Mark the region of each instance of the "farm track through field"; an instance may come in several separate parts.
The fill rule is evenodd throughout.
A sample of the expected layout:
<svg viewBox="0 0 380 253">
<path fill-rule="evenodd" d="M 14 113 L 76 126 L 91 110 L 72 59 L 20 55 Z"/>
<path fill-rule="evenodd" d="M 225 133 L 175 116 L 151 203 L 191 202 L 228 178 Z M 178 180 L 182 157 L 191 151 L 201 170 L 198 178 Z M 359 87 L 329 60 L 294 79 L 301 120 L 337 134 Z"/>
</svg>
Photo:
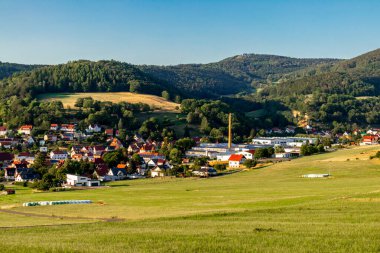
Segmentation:
<svg viewBox="0 0 380 253">
<path fill-rule="evenodd" d="M 124 219 L 118 218 L 104 218 L 98 217 L 100 218 L 81 217 L 60 216 L 54 216 L 50 215 L 42 214 L 29 213 L 11 210 L 0 209 L 0 212 L 11 214 L 22 215 L 28 217 L 50 218 L 62 219 L 79 220 L 95 220 L 93 221 L 115 222 L 124 221 Z"/>
</svg>

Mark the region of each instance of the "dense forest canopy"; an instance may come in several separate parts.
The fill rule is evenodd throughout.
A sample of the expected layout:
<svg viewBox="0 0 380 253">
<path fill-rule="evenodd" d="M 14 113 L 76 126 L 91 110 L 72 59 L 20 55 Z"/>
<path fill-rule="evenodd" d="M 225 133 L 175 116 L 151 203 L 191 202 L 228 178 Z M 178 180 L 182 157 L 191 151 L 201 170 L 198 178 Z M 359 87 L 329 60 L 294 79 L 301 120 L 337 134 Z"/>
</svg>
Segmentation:
<svg viewBox="0 0 380 253">
<path fill-rule="evenodd" d="M 290 73 L 321 64 L 334 63 L 340 61 L 335 59 L 300 59 L 281 56 L 253 54 L 245 54 L 228 58 L 218 62 L 206 64 L 185 64 L 174 66 L 139 66 L 142 70 L 157 78 L 167 81 L 170 84 L 190 94 L 194 97 L 217 97 L 221 95 L 235 94 L 241 92 L 248 92 L 261 83 L 265 83 L 278 80 L 286 74 Z"/>
<path fill-rule="evenodd" d="M 0 80 L 4 78 L 12 76 L 15 73 L 19 72 L 32 70 L 36 68 L 41 67 L 41 65 L 32 65 L 18 64 L 14 63 L 2 62 L 0 60 Z"/>
<path fill-rule="evenodd" d="M 52 92 L 98 92 L 121 91 L 129 91 L 141 93 L 145 93 L 159 95 L 163 91 L 168 89 L 174 94 L 178 93 L 175 88 L 165 86 L 165 84 L 150 77 L 134 66 L 129 64 L 115 61 L 100 61 L 96 62 L 81 60 L 58 65 L 43 67 L 27 72 L 16 74 L 9 78 L 3 79 L 0 83 L 0 88 L 3 92 L 3 96 L 20 95 L 22 98 L 28 94 L 33 97 L 37 94 Z"/>
</svg>

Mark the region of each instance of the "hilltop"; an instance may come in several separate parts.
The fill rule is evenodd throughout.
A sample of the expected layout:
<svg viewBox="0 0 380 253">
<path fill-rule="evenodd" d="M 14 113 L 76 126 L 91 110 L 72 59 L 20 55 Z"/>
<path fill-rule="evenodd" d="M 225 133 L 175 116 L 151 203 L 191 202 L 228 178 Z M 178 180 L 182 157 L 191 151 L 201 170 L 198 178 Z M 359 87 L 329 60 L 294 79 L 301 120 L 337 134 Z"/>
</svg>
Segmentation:
<svg viewBox="0 0 380 253">
<path fill-rule="evenodd" d="M 340 61 L 336 59 L 301 59 L 282 56 L 257 54 L 245 54 L 234 56 L 214 63 L 204 64 L 185 64 L 173 66 L 140 66 L 141 69 L 154 77 L 163 80 L 176 87 L 196 97 L 216 97 L 223 95 L 235 94 L 241 92 L 250 92 L 254 88 L 260 84 L 264 84 L 270 81 L 276 81 L 285 75 L 290 73 L 321 64 L 330 64 Z"/>
</svg>

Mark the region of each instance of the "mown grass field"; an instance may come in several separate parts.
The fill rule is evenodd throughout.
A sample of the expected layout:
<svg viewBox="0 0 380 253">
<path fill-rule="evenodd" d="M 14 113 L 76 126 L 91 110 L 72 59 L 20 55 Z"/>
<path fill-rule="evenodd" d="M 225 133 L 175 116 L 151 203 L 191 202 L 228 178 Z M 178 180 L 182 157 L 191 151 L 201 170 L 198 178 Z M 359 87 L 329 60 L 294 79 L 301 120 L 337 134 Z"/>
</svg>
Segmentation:
<svg viewBox="0 0 380 253">
<path fill-rule="evenodd" d="M 94 100 L 103 101 L 108 101 L 116 103 L 121 102 L 135 103 L 139 103 L 139 102 L 148 104 L 152 107 L 158 110 L 167 111 L 177 111 L 176 107 L 179 107 L 179 104 L 169 101 L 168 101 L 161 97 L 152 95 L 131 93 L 132 92 L 100 92 L 98 93 L 94 92 L 89 93 L 50 93 L 39 95 L 38 99 L 42 100 L 51 101 L 62 101 L 65 108 L 75 108 L 74 104 L 78 98 L 92 97 Z"/>
<path fill-rule="evenodd" d="M 1 227 L 12 227 L 0 229 L 0 244 L 2 252 L 379 252 L 380 245 L 380 163 L 378 159 L 368 160 L 369 155 L 380 149 L 380 145 L 338 151 L 326 154 L 313 156 L 276 164 L 268 167 L 210 179 L 176 179 L 172 178 L 114 182 L 109 184 L 110 187 L 100 189 L 52 193 L 33 193 L 28 189 L 17 188 L 18 192 L 13 196 L 0 196 L 0 206 L 3 210 L 21 212 L 16 214 L 0 212 Z M 60 200 L 62 199 L 91 199 L 95 203 L 88 205 L 75 205 L 32 207 L 20 207 L 22 202 L 38 200 Z M 333 177 L 326 179 L 307 179 L 300 176 L 307 173 L 331 173 Z M 111 218 L 125 219 L 118 222 L 104 222 Z M 43 216 L 35 217 L 26 216 L 19 213 L 24 213 Z M 69 225 L 55 225 L 59 223 L 65 224 L 74 223 Z M 49 224 L 49 216 L 51 226 L 38 226 Z"/>
</svg>

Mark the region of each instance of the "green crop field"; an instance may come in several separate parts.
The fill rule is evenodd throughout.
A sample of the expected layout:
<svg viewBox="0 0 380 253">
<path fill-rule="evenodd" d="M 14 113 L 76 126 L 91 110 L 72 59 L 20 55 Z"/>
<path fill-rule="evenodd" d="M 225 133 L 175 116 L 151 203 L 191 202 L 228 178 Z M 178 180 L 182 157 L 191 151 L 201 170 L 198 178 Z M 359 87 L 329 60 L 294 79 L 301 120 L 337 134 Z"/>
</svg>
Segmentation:
<svg viewBox="0 0 380 253">
<path fill-rule="evenodd" d="M 184 179 L 169 178 L 114 182 L 103 188 L 96 189 L 53 193 L 34 193 L 29 189 L 16 186 L 16 196 L 0 196 L 0 245 L 1 252 L 380 252 L 380 163 L 378 159 L 368 160 L 368 157 L 380 148 L 379 146 L 348 149 L 279 163 L 261 169 L 251 170 L 220 177 L 205 179 L 188 178 Z M 22 202 L 41 200 L 65 200 L 67 199 L 91 199 L 94 204 L 29 207 L 21 207 Z M 331 173 L 332 177 L 325 179 L 309 179 L 300 177 L 307 173 Z"/>
</svg>

